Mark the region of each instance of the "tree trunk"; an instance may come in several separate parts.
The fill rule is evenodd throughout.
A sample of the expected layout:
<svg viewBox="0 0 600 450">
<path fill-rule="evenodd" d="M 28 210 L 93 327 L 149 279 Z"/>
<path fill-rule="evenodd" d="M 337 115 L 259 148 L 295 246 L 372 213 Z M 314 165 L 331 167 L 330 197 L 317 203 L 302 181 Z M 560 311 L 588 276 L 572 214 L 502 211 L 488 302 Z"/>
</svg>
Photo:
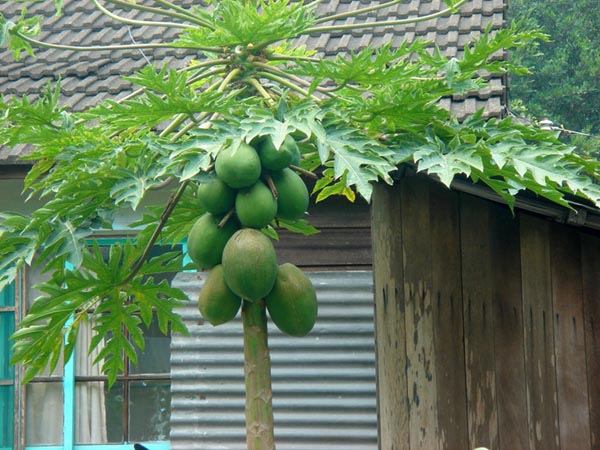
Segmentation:
<svg viewBox="0 0 600 450">
<path fill-rule="evenodd" d="M 242 315 L 244 335 L 245 374 L 246 396 L 246 404 L 245 408 L 247 445 L 247 450 L 275 450 L 272 401 L 270 358 L 267 339 L 267 331 L 266 310 L 264 300 L 253 302 L 243 301 Z"/>
</svg>

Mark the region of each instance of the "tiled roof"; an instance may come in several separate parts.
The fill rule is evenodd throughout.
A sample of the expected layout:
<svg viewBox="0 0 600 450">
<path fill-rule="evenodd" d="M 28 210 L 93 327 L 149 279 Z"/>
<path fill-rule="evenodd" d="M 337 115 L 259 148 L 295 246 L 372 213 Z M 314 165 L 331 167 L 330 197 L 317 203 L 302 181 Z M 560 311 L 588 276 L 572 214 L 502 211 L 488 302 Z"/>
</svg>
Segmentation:
<svg viewBox="0 0 600 450">
<path fill-rule="evenodd" d="M 75 110 L 81 110 L 105 98 L 117 98 L 130 90 L 130 85 L 119 77 L 135 72 L 147 64 L 146 59 L 155 62 L 169 61 L 175 67 L 182 66 L 191 55 L 187 50 L 162 49 L 106 51 L 90 53 L 82 53 L 50 49 L 37 49 L 35 58 L 25 56 L 21 61 L 15 62 L 9 52 L 3 49 L 0 52 L 0 92 L 5 95 L 38 95 L 48 81 L 62 80 L 62 91 L 65 103 Z M 373 29 L 362 29 L 301 38 L 300 42 L 329 56 L 358 49 L 367 45 L 376 46 L 385 43 L 398 44 L 404 40 L 423 39 L 433 42 L 448 56 L 460 55 L 466 43 L 478 35 L 490 24 L 496 29 L 503 25 L 505 0 L 473 0 L 461 7 L 460 16 L 443 17 L 410 25 Z M 30 15 L 41 15 L 46 17 L 40 39 L 62 44 L 90 45 L 143 43 L 156 42 L 175 35 L 175 29 L 159 30 L 148 27 L 127 26 L 109 19 L 96 9 L 91 1 L 64 0 L 64 15 L 55 18 L 54 1 L 47 0 L 30 5 Z M 490 87 L 476 95 L 444 100 L 443 104 L 452 110 L 457 117 L 461 118 L 484 106 L 487 116 L 501 115 L 505 87 L 500 79 L 493 79 Z M 348 19 L 345 23 L 380 20 L 393 20 L 433 13 L 446 7 L 441 0 L 408 0 L 394 6 L 369 13 L 354 19 Z M 334 14 L 366 7 L 380 2 L 368 0 L 321 0 L 317 12 Z M 22 3 L 0 1 L 0 12 L 9 20 L 19 15 Z M 11 163 L 16 160 L 19 150 L 0 148 L 0 163 Z M 119 14 L 140 20 L 146 13 L 136 11 Z M 179 5 L 192 4 L 195 0 L 181 0 Z M 137 4 L 144 4 L 146 0 L 138 0 Z"/>
</svg>

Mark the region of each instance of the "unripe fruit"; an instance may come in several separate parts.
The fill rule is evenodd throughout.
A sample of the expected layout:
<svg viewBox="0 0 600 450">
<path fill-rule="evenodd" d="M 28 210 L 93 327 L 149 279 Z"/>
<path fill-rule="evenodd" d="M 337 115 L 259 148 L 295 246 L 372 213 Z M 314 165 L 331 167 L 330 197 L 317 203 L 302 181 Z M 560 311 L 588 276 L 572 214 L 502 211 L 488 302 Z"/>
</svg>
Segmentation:
<svg viewBox="0 0 600 450">
<path fill-rule="evenodd" d="M 262 169 L 260 159 L 254 148 L 244 142 L 237 146 L 230 146 L 220 151 L 215 160 L 215 170 L 219 178 L 229 186 L 235 189 L 252 186 L 259 179 Z"/>
<path fill-rule="evenodd" d="M 300 176 L 296 174 L 293 170 L 287 168 L 270 174 L 277 190 L 278 195 L 277 202 L 278 206 L 277 217 L 286 220 L 293 220 L 300 219 L 307 210 L 309 202 L 309 194 L 306 186 Z"/>
<path fill-rule="evenodd" d="M 294 139 L 289 134 L 284 140 L 279 149 L 275 148 L 271 137 L 267 136 L 260 144 L 257 148 L 257 151 L 261 160 L 263 167 L 270 170 L 282 170 L 290 165 L 295 151 L 298 151 L 298 147 Z"/>
<path fill-rule="evenodd" d="M 239 310 L 242 302 L 241 298 L 231 291 L 224 281 L 222 265 L 217 265 L 210 271 L 206 280 L 200 292 L 198 303 L 200 313 L 205 319 L 215 326 L 228 322 L 234 318 Z"/>
<path fill-rule="evenodd" d="M 269 224 L 275 217 L 277 210 L 277 202 L 271 191 L 262 181 L 257 181 L 252 187 L 240 190 L 236 196 L 235 205 L 237 217 L 243 227 L 256 228 L 262 228 Z"/>
<path fill-rule="evenodd" d="M 222 253 L 226 243 L 230 238 L 238 229 L 237 225 L 234 221 L 230 220 L 226 222 L 222 228 L 218 226 L 220 218 L 209 213 L 206 213 L 197 220 L 188 234 L 187 247 L 188 253 L 190 257 L 197 266 L 202 269 L 209 269 L 221 263 Z"/>
<path fill-rule="evenodd" d="M 299 337 L 304 336 L 312 330 L 316 321 L 318 308 L 315 288 L 302 270 L 290 263 L 279 265 L 276 282 L 272 290 L 265 298 L 266 305 L 270 316 L 275 325 L 283 332 L 289 335 Z"/>
<path fill-rule="evenodd" d="M 198 204 L 207 212 L 214 214 L 223 214 L 229 211 L 234 207 L 236 195 L 236 191 L 227 185 L 221 180 L 217 176 L 213 175 L 205 181 L 200 184 L 198 188 Z"/>
<path fill-rule="evenodd" d="M 277 274 L 277 261 L 275 251 L 270 239 L 259 231 L 251 228 L 244 228 L 236 232 L 227 243 L 223 251 L 222 263 L 225 281 L 231 290 L 245 300 L 254 301 L 261 299 L 272 290 Z"/>
</svg>

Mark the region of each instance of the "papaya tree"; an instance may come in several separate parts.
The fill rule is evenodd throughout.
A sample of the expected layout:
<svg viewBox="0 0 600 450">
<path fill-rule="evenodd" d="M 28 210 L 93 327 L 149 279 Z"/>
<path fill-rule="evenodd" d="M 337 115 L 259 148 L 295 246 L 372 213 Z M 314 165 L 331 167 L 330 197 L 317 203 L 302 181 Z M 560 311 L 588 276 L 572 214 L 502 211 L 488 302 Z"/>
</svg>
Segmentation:
<svg viewBox="0 0 600 450">
<path fill-rule="evenodd" d="M 316 317 L 316 297 L 308 279 L 294 266 L 277 266 L 271 242 L 282 228 L 305 234 L 316 232 L 304 215 L 309 198 L 302 177 L 318 176 L 312 194 L 319 201 L 333 195 L 370 200 L 374 183 L 391 183 L 400 164 L 410 164 L 448 186 L 457 175 L 488 186 L 512 206 L 518 192 L 527 190 L 568 208 L 567 195 L 578 196 L 599 207 L 598 163 L 581 157 L 552 133 L 514 123 L 510 118 L 485 120 L 481 111 L 459 123 L 440 104 L 441 98 L 485 88 L 489 79 L 485 74 L 522 73 L 527 69 L 493 57 L 501 51 L 520 47 L 544 37 L 538 30 L 522 30 L 516 25 L 492 32 L 490 28 L 466 48 L 461 58 L 448 58 L 425 42 L 385 45 L 325 59 L 297 43 L 302 36 L 381 26 L 395 26 L 457 13 L 466 0 L 445 0 L 442 10 L 419 18 L 366 22 L 352 20 L 340 25 L 339 21 L 391 7 L 401 0 L 389 0 L 340 14 L 317 14 L 318 1 L 262 0 L 203 1 L 189 8 L 164 0 L 145 3 L 120 0 L 92 0 L 97 8 L 113 20 L 132 25 L 177 29 L 177 38 L 165 42 L 96 48 L 38 40 L 43 23 L 24 9 L 20 17 L 0 17 L 0 41 L 17 59 L 42 47 L 84 52 L 128 48 L 186 48 L 196 56 L 183 68 L 149 65 L 126 79 L 133 85 L 129 96 L 104 101 L 82 112 L 74 112 L 60 102 L 60 83 L 48 86 L 37 100 L 4 96 L 0 103 L 0 145 L 32 147 L 26 159 L 33 164 L 25 179 L 28 197 L 44 200 L 44 206 L 29 215 L 2 213 L 0 228 L 0 289 L 10 283 L 24 266 L 37 265 L 52 276 L 37 287 L 42 294 L 32 305 L 14 336 L 14 362 L 25 365 L 25 381 L 71 357 L 79 328 L 86 320 L 94 324 L 91 347 L 103 346 L 96 361 L 113 384 L 123 366 L 122 353 L 135 361 L 135 346 L 143 346 L 141 327 L 156 316 L 162 331 L 186 332 L 176 307 L 187 299 L 181 290 L 153 280 L 153 273 L 181 271 L 184 254 L 177 248 L 156 258 L 149 257 L 153 245 L 186 242 L 194 267 L 212 270 L 200 295 L 200 309 L 208 320 L 217 325 L 234 317 L 241 305 L 245 339 L 247 448 L 275 449 L 265 308 L 272 303 L 271 319 L 290 335 L 308 334 Z M 131 239 L 113 245 L 105 258 L 93 236 L 112 229 L 117 213 L 125 208 L 136 209 L 153 189 L 170 190 L 167 204 L 150 206 L 141 219 L 131 224 Z M 147 13 L 148 19 L 135 21 L 122 14 L 128 9 Z M 261 260 L 251 264 L 238 256 L 248 254 Z M 62 0 L 55 0 L 57 15 L 62 13 Z"/>
</svg>

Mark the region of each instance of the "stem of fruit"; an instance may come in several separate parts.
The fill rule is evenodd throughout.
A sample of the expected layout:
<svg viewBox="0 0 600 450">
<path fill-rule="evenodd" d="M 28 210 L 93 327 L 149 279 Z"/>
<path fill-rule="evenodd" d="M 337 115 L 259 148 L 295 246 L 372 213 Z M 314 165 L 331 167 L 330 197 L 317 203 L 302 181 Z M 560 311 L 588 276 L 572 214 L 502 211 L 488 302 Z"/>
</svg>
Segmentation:
<svg viewBox="0 0 600 450">
<path fill-rule="evenodd" d="M 271 192 L 274 199 L 278 199 L 278 192 L 273 180 L 270 174 L 266 173 L 264 177 Z"/>
<path fill-rule="evenodd" d="M 313 172 L 310 171 L 298 166 L 294 165 L 290 165 L 289 168 L 306 176 L 314 179 L 318 179 L 318 175 Z"/>
<path fill-rule="evenodd" d="M 243 301 L 242 314 L 244 341 L 245 371 L 246 401 L 245 411 L 246 419 L 246 437 L 248 450 L 275 450 L 271 379 L 271 368 L 268 344 L 266 310 L 264 300 L 260 300 L 255 302 Z"/>
<path fill-rule="evenodd" d="M 218 224 L 217 227 L 219 228 L 223 228 L 229 219 L 231 218 L 235 211 L 235 209 L 231 209 L 222 219 Z"/>
</svg>

